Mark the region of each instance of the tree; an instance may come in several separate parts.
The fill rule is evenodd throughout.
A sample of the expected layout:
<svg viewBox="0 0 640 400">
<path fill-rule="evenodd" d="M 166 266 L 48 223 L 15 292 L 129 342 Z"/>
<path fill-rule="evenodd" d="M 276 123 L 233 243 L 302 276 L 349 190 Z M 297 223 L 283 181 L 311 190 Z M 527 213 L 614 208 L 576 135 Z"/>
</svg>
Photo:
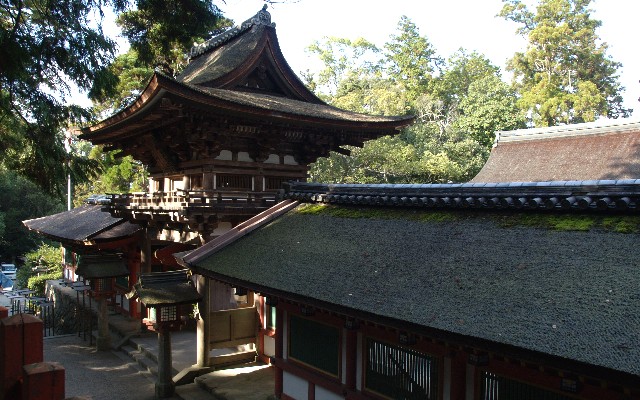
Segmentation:
<svg viewBox="0 0 640 400">
<path fill-rule="evenodd" d="M 23 220 L 36 218 L 62 211 L 63 207 L 62 203 L 44 192 L 32 182 L 13 171 L 9 171 L 0 167 L 0 193 L 2 193 L 2 201 L 0 201 L 0 255 L 3 261 L 7 259 L 14 259 L 18 256 L 34 248 L 43 240 L 35 234 L 29 233 L 22 223 Z"/>
<path fill-rule="evenodd" d="M 84 203 L 90 194 L 116 193 L 124 193 L 145 191 L 149 174 L 140 162 L 135 160 L 130 156 L 120 157 L 118 151 L 105 152 L 102 146 L 92 146 L 89 152 L 88 158 L 99 162 L 102 172 L 96 179 L 90 182 L 81 183 L 75 186 L 74 193 L 74 205 L 78 206 Z"/>
<path fill-rule="evenodd" d="M 606 43 L 601 42 L 596 32 L 601 22 L 591 18 L 589 6 L 592 0 L 540 0 L 535 13 L 529 10 L 522 0 L 503 0 L 503 7 L 499 15 L 521 25 L 517 32 L 528 39 L 526 52 L 517 52 L 509 62 L 508 69 L 513 72 L 514 83 L 521 97 L 519 104 L 522 109 L 530 114 L 535 126 L 546 126 L 593 121 L 600 116 L 615 118 L 629 116 L 632 110 L 623 108 L 621 92 L 623 88 L 618 81 L 617 70 L 622 66 L 606 55 L 608 47 Z"/>
<path fill-rule="evenodd" d="M 417 26 L 406 16 L 402 16 L 397 25 L 398 34 L 390 36 L 390 41 L 385 44 L 386 69 L 391 80 L 404 88 L 407 104 L 407 111 L 412 111 L 411 106 L 420 95 L 428 90 L 434 75 L 438 72 L 442 64 L 443 60 L 436 55 L 436 50 L 426 37 L 420 35 Z"/>
<path fill-rule="evenodd" d="M 35 0 L 27 2 L 2 2 L 0 9 L 0 165 L 19 171 L 49 193 L 61 194 L 69 166 L 77 178 L 86 179 L 90 174 L 93 165 L 77 158 L 68 164 L 64 144 L 63 130 L 69 122 L 78 123 L 90 119 L 90 114 L 82 108 L 65 104 L 70 91 L 70 82 L 83 89 L 88 89 L 97 77 L 97 72 L 109 62 L 115 48 L 114 42 L 103 35 L 100 20 L 94 18 L 93 12 L 105 3 L 88 0 L 57 0 L 51 1 Z"/>
<path fill-rule="evenodd" d="M 496 130 L 523 126 L 523 115 L 515 105 L 517 96 L 500 78 L 500 70 L 481 55 L 460 50 L 446 62 L 438 56 L 427 38 L 420 36 L 417 27 L 406 17 L 402 17 L 398 25 L 398 33 L 390 37 L 381 59 L 377 47 L 364 39 L 352 41 L 332 37 L 322 44 L 317 42 L 310 48 L 319 55 L 325 66 L 315 81 L 309 73 L 306 78 L 316 90 L 330 90 L 319 95 L 335 106 L 354 111 L 388 115 L 415 113 L 417 117 L 415 124 L 394 137 L 385 137 L 367 142 L 362 148 L 349 147 L 350 156 L 334 153 L 327 158 L 319 160 L 310 167 L 310 180 L 330 182 L 395 183 L 460 182 L 470 180 L 484 164 Z"/>
<path fill-rule="evenodd" d="M 206 38 L 223 28 L 230 26 L 230 21 L 222 18 L 222 13 L 211 1 L 199 0 L 137 0 L 137 7 L 123 12 L 118 17 L 117 23 L 123 30 L 123 34 L 129 41 L 133 50 L 137 53 L 140 61 L 146 65 L 159 66 L 170 75 L 176 74 L 185 62 L 184 55 L 197 39 Z"/>
</svg>

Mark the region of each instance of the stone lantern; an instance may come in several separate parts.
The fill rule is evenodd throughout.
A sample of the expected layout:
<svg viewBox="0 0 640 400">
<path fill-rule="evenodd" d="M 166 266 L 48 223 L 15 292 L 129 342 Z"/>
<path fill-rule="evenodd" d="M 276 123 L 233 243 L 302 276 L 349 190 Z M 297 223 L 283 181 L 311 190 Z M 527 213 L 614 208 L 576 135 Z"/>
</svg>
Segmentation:
<svg viewBox="0 0 640 400">
<path fill-rule="evenodd" d="M 98 321 L 98 336 L 96 341 L 98 350 L 111 350 L 111 339 L 108 324 L 107 299 L 115 293 L 114 284 L 115 277 L 125 276 L 129 275 L 125 262 L 119 255 L 106 253 L 98 253 L 94 254 L 79 254 L 76 274 L 89 281 L 89 284 L 92 296 L 97 300 L 99 306 Z"/>
<path fill-rule="evenodd" d="M 150 329 L 158 333 L 158 376 L 155 388 L 156 398 L 162 398 L 170 397 L 174 394 L 175 386 L 172 377 L 171 338 L 170 332 L 179 329 L 182 324 L 182 309 L 184 305 L 193 304 L 202 299 L 189 278 L 188 270 L 184 270 L 141 274 L 129 297 L 138 296 L 139 300 L 144 304 L 148 311 L 147 317 L 142 320 Z"/>
</svg>

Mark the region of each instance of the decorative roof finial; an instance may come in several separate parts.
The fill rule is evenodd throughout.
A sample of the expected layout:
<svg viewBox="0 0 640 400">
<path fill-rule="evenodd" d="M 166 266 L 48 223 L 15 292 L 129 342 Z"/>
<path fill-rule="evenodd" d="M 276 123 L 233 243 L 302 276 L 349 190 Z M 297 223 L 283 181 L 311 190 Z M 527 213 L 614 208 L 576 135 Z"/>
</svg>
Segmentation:
<svg viewBox="0 0 640 400">
<path fill-rule="evenodd" d="M 240 26 L 236 26 L 216 36 L 215 36 L 201 44 L 193 46 L 189 54 L 189 59 L 193 59 L 205 53 L 211 49 L 215 48 L 231 40 L 254 26 L 261 25 L 271 27 L 275 27 L 275 23 L 271 23 L 271 16 L 267 10 L 267 4 L 264 4 L 261 10 L 253 17 L 243 22 Z"/>
</svg>

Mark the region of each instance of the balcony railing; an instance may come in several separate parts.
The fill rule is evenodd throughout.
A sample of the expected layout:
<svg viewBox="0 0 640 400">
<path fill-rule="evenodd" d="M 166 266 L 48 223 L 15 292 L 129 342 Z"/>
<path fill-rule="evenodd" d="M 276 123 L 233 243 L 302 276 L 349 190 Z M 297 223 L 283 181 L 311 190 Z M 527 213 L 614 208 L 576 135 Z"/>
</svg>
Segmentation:
<svg viewBox="0 0 640 400">
<path fill-rule="evenodd" d="M 236 191 L 230 190 L 177 190 L 170 192 L 158 192 L 150 193 L 140 192 L 110 195 L 111 207 L 120 210 L 124 209 L 142 211 L 171 211 L 200 210 L 205 211 L 209 209 L 212 211 L 239 208 L 265 209 L 275 205 L 279 194 L 275 192 Z"/>
</svg>

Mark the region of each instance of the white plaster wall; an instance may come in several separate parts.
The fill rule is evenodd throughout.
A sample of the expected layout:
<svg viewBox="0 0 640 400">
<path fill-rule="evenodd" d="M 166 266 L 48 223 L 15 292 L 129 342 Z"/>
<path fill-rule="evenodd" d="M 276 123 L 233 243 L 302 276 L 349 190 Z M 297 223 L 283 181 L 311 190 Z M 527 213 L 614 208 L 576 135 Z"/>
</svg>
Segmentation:
<svg viewBox="0 0 640 400">
<path fill-rule="evenodd" d="M 275 340 L 273 337 L 265 336 L 264 339 L 264 354 L 267 356 L 272 357 L 270 356 L 275 356 Z"/>
<path fill-rule="evenodd" d="M 228 150 L 221 150 L 220 153 L 215 159 L 222 160 L 232 160 L 232 152 Z"/>
<path fill-rule="evenodd" d="M 297 400 L 304 400 L 308 399 L 308 382 L 305 380 L 287 372 L 283 372 L 283 393 Z M 315 397 L 318 399 L 325 399 L 322 397 Z"/>
<path fill-rule="evenodd" d="M 284 158 L 283 163 L 286 165 L 298 165 L 293 156 L 289 155 L 285 155 Z"/>
<path fill-rule="evenodd" d="M 249 162 L 253 162 L 254 160 L 250 157 L 248 152 L 238 152 L 238 156 L 237 160 L 240 161 Z"/>
<path fill-rule="evenodd" d="M 340 396 L 317 385 L 315 387 L 315 398 L 319 400 L 343 400 L 345 396 Z"/>
<path fill-rule="evenodd" d="M 266 163 L 275 164 L 279 164 L 280 160 L 279 156 L 276 154 L 270 154 L 268 158 L 263 162 Z"/>
<path fill-rule="evenodd" d="M 232 229 L 232 224 L 229 222 L 220 222 L 216 228 L 213 231 L 211 235 L 213 237 L 219 236 L 228 231 Z"/>
</svg>

